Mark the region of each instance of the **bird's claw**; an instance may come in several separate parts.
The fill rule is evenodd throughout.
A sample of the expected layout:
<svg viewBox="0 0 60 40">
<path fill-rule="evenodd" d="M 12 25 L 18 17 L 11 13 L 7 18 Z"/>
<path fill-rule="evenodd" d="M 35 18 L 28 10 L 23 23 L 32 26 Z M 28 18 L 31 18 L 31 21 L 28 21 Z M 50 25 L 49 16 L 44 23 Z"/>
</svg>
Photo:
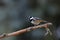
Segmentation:
<svg viewBox="0 0 60 40">
<path fill-rule="evenodd" d="M 46 28 L 46 32 L 47 31 L 44 36 L 48 35 L 49 32 L 51 36 L 52 34 L 52 33 L 49 28 Z"/>
</svg>

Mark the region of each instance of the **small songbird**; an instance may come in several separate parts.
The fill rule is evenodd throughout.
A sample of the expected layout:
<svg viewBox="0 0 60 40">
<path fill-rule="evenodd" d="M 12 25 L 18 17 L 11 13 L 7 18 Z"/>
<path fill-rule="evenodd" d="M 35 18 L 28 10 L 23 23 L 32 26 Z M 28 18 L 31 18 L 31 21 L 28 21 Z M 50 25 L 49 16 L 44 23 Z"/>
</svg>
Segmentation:
<svg viewBox="0 0 60 40">
<path fill-rule="evenodd" d="M 42 19 L 37 17 L 33 17 L 29 16 L 29 19 L 31 23 L 35 26 L 40 25 L 42 23 L 48 23 L 48 22 Z M 45 28 L 46 30 L 45 37 L 49 32 L 51 36 L 52 34 L 52 33 L 49 28 Z"/>
<path fill-rule="evenodd" d="M 32 17 L 30 16 L 29 18 L 30 22 L 34 25 L 40 25 L 42 23 L 46 23 L 48 22 L 40 18 L 36 17 Z"/>
</svg>

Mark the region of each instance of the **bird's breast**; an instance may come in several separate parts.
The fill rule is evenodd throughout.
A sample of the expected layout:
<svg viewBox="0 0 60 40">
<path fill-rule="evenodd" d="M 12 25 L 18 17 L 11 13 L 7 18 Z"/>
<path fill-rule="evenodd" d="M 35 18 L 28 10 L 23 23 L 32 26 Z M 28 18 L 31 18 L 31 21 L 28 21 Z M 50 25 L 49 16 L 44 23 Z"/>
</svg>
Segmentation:
<svg viewBox="0 0 60 40">
<path fill-rule="evenodd" d="M 37 25 L 40 23 L 37 19 L 36 21 L 31 21 L 32 24 Z"/>
</svg>

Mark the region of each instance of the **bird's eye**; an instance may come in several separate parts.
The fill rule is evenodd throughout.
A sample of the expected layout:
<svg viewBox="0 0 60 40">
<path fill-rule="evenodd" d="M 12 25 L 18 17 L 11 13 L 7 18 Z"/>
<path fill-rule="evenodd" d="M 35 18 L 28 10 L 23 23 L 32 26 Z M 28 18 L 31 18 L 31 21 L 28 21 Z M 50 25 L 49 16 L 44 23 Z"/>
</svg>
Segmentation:
<svg viewBox="0 0 60 40">
<path fill-rule="evenodd" d="M 32 18 L 32 16 L 27 17 L 30 18 Z"/>
</svg>

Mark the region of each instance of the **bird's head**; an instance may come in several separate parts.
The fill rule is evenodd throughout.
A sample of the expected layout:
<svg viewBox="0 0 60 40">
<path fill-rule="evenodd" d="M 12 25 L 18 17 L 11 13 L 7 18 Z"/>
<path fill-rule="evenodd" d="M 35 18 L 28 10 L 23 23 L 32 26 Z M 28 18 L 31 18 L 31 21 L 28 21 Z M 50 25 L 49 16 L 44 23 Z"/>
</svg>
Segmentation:
<svg viewBox="0 0 60 40">
<path fill-rule="evenodd" d="M 31 16 L 29 16 L 29 20 L 32 21 L 36 20 L 36 18 Z"/>
</svg>

